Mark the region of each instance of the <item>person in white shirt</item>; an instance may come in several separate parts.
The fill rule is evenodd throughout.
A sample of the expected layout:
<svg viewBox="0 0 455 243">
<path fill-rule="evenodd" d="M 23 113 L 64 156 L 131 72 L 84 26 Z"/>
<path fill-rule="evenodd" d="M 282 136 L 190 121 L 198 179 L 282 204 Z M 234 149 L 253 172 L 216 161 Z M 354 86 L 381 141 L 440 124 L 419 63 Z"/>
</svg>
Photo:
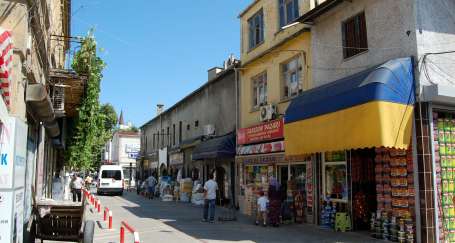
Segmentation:
<svg viewBox="0 0 455 243">
<path fill-rule="evenodd" d="M 267 224 L 266 219 L 267 221 L 267 206 L 269 202 L 268 198 L 265 195 L 263 191 L 260 191 L 259 196 L 260 196 L 257 201 L 257 206 L 256 221 L 256 225 L 259 225 L 260 221 L 263 221 L 263 226 L 265 227 Z"/>
<path fill-rule="evenodd" d="M 209 174 L 209 179 L 204 185 L 204 199 L 205 199 L 204 203 L 203 218 L 202 222 L 207 222 L 209 219 L 211 223 L 214 223 L 215 214 L 216 194 L 218 187 L 217 183 L 212 179 L 214 178 L 213 174 Z"/>
<path fill-rule="evenodd" d="M 153 200 L 155 192 L 155 187 L 157 183 L 157 181 L 153 175 L 152 173 L 146 180 L 146 184 L 148 189 L 148 198 Z"/>
<path fill-rule="evenodd" d="M 73 202 L 76 202 L 76 198 L 78 202 L 81 202 L 81 190 L 84 185 L 84 182 L 82 178 L 76 173 L 74 173 L 73 176 L 70 186 L 73 194 Z"/>
</svg>

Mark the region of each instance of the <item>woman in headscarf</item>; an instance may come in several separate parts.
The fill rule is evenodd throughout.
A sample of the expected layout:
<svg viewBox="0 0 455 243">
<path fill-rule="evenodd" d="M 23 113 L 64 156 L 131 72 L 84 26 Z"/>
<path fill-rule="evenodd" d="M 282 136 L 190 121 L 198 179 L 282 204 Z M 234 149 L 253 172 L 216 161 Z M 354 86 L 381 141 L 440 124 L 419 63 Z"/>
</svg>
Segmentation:
<svg viewBox="0 0 455 243">
<path fill-rule="evenodd" d="M 269 211 L 268 216 L 269 220 L 269 224 L 275 227 L 278 227 L 280 222 L 281 203 L 282 193 L 280 189 L 280 185 L 276 178 L 272 177 L 271 176 L 268 190 L 269 206 Z"/>
</svg>

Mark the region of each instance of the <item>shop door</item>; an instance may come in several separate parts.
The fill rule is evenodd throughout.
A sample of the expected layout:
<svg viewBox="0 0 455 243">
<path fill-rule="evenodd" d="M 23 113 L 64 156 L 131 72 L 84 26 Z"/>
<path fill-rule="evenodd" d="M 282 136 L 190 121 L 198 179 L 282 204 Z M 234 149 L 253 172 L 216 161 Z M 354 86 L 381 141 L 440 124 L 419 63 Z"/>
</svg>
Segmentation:
<svg viewBox="0 0 455 243">
<path fill-rule="evenodd" d="M 225 173 L 226 175 L 224 168 L 222 167 L 216 167 L 216 181 L 218 185 L 219 191 L 218 195 L 217 196 L 217 204 L 220 205 L 226 205 L 227 202 L 227 198 L 225 196 Z"/>
</svg>

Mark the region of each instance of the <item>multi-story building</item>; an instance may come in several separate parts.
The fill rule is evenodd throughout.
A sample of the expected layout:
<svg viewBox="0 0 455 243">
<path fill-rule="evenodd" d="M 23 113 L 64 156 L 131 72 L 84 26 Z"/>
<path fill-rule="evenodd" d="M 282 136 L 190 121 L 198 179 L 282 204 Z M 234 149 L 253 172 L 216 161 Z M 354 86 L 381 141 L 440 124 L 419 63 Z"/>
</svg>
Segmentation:
<svg viewBox="0 0 455 243">
<path fill-rule="evenodd" d="M 258 190 L 265 190 L 272 176 L 285 186 L 289 178 L 300 178 L 306 170 L 307 159 L 303 156 L 296 158 L 286 158 L 283 133 L 284 126 L 283 116 L 290 102 L 302 92 L 312 87 L 311 67 L 311 35 L 307 26 L 293 24 L 296 19 L 310 9 L 310 1 L 296 0 L 283 0 L 279 1 L 259 0 L 252 2 L 239 16 L 241 24 L 241 61 L 239 90 L 239 128 L 237 132 L 237 144 L 236 169 L 238 171 L 237 182 L 238 205 L 245 214 L 254 214 L 255 202 L 254 197 Z"/>
<path fill-rule="evenodd" d="M 140 149 L 140 132 L 132 131 L 123 124 L 119 124 L 124 128 L 118 130 L 113 133 L 112 140 L 108 141 L 103 152 L 104 156 L 103 160 L 103 164 L 113 164 L 122 166 L 124 173 L 125 180 L 126 186 L 130 185 L 130 177 L 132 180 L 131 186 L 135 186 L 136 170 L 136 160 L 138 156 Z"/>
<path fill-rule="evenodd" d="M 285 116 L 285 136 L 286 156 L 312 155 L 314 178 L 320 178 L 313 181 L 315 194 L 311 195 L 311 204 L 321 211 L 328 204 L 323 201 L 334 203 L 350 215 L 354 229 L 362 229 L 367 216 L 358 211 L 360 207 L 392 219 L 406 219 L 415 230 L 415 234 L 405 234 L 410 239 L 419 242 L 447 242 L 455 237 L 450 229 L 452 203 L 447 203 L 453 195 L 449 187 L 453 183 L 453 178 L 447 176 L 454 154 L 451 136 L 455 113 L 455 89 L 454 85 L 455 57 L 455 28 L 454 17 L 455 1 L 426 0 L 382 1 L 366 0 L 342 1 L 338 0 L 310 1 L 310 10 L 302 14 L 297 20 L 311 32 L 311 66 L 312 86 L 291 102 Z M 315 221 L 323 225 L 325 219 L 320 215 Z"/>
<path fill-rule="evenodd" d="M 1 142 L 2 163 L 0 163 L 0 196 L 5 204 L 0 220 L 7 223 L 1 224 L 2 240 L 8 241 L 14 234 L 18 242 L 22 242 L 23 236 L 28 237 L 28 233 L 23 226 L 27 224 L 31 216 L 32 186 L 35 190 L 37 199 L 52 196 L 52 179 L 54 172 L 63 170 L 64 164 L 63 153 L 65 146 L 65 140 L 68 128 L 66 124 L 74 118 L 84 89 L 84 80 L 68 68 L 68 55 L 71 49 L 70 22 L 71 0 L 11 1 L 0 1 L 1 20 L 0 25 L 0 64 L 2 95 L 0 102 Z M 79 45 L 76 40 L 72 46 Z"/>
<path fill-rule="evenodd" d="M 159 175 L 170 175 L 174 178 L 190 178 L 203 181 L 207 179 L 208 173 L 215 173 L 221 190 L 222 199 L 232 199 L 232 193 L 231 182 L 234 175 L 233 168 L 235 151 L 236 105 L 236 68 L 239 62 L 231 56 L 222 68 L 217 67 L 208 70 L 208 81 L 164 112 L 162 104 L 158 106 L 157 115 L 141 127 L 141 153 L 140 165 L 142 173 L 149 174 L 155 172 Z"/>
</svg>

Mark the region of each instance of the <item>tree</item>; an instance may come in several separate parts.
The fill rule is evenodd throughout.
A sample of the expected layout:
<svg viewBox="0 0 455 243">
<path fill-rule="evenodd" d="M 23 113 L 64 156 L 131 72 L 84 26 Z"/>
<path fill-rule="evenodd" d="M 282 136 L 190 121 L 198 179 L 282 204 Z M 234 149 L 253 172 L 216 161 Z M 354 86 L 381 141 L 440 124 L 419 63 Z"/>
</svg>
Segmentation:
<svg viewBox="0 0 455 243">
<path fill-rule="evenodd" d="M 106 103 L 101 106 L 100 111 L 103 116 L 104 122 L 104 126 L 106 131 L 113 131 L 113 130 L 117 124 L 118 121 L 117 114 L 114 108 L 110 103 Z"/>
<path fill-rule="evenodd" d="M 97 54 L 97 44 L 91 30 L 87 37 L 83 38 L 80 50 L 75 55 L 73 60 L 72 67 L 78 74 L 87 76 L 86 93 L 81 103 L 78 116 L 75 123 L 75 131 L 73 135 L 69 140 L 69 147 L 66 156 L 70 167 L 85 170 L 94 168 L 100 158 L 101 151 L 107 138 L 111 136 L 111 131 L 106 131 L 106 120 L 105 115 L 101 112 L 99 100 L 100 88 L 100 84 L 102 77 L 102 71 L 105 67 L 105 63 Z"/>
</svg>

